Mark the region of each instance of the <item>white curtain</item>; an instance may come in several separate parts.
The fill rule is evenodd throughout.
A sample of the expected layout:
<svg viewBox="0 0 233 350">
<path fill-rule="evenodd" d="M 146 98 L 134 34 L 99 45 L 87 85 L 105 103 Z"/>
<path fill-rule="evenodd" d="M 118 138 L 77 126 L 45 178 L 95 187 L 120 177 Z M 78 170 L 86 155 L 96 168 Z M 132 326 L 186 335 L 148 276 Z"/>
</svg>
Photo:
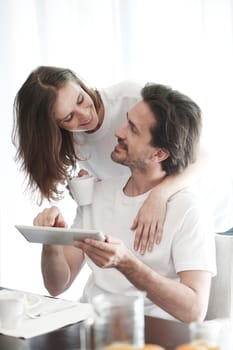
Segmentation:
<svg viewBox="0 0 233 350">
<path fill-rule="evenodd" d="M 233 108 L 232 104 L 233 60 L 233 0 L 20 0 L 2 0 L 0 4 L 0 71 L 1 141 L 0 230 L 0 284 L 10 287 L 44 293 L 40 270 L 40 247 L 26 242 L 14 228 L 14 224 L 31 224 L 34 216 L 40 209 L 30 199 L 24 191 L 23 177 L 13 161 L 14 151 L 10 137 L 12 126 L 12 107 L 15 94 L 32 69 L 39 65 L 53 65 L 70 67 L 91 84 L 98 87 L 109 85 L 125 79 L 139 79 L 167 84 L 186 93 L 195 99 L 203 109 L 204 119 L 203 139 L 216 159 L 216 167 L 221 167 L 223 171 L 232 171 L 232 130 Z M 64 209 L 71 223 L 74 212 L 74 205 L 67 199 L 59 205 Z M 75 298 L 81 294 L 81 290 L 78 286 L 79 281 L 65 296 Z"/>
</svg>

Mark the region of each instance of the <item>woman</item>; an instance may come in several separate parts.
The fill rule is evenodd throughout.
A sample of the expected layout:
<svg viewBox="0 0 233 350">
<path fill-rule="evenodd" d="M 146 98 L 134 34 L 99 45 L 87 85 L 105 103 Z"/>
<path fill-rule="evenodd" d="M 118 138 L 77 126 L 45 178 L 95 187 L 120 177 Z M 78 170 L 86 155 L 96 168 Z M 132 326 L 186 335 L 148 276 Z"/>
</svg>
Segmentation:
<svg viewBox="0 0 233 350">
<path fill-rule="evenodd" d="M 33 191 L 39 190 L 42 199 L 55 200 L 61 198 L 62 192 L 60 185 L 66 183 L 66 179 L 74 174 L 77 162 L 79 166 L 86 169 L 100 179 L 125 173 L 128 169 L 113 162 L 109 156 L 116 142 L 114 135 L 116 129 L 120 127 L 126 120 L 127 111 L 140 99 L 141 84 L 134 82 L 125 82 L 106 89 L 98 90 L 88 87 L 72 70 L 54 67 L 40 66 L 32 72 L 17 93 L 14 104 L 14 126 L 12 136 L 13 142 L 17 148 L 16 158 L 28 178 L 28 187 Z M 169 197 L 192 181 L 196 181 L 201 164 L 197 163 L 190 167 L 183 173 L 178 176 L 168 176 L 160 185 L 153 189 L 134 220 L 131 229 L 136 230 L 134 248 L 144 254 L 146 248 L 151 252 L 155 242 L 160 243 L 164 219 L 166 212 L 166 203 Z"/>
</svg>

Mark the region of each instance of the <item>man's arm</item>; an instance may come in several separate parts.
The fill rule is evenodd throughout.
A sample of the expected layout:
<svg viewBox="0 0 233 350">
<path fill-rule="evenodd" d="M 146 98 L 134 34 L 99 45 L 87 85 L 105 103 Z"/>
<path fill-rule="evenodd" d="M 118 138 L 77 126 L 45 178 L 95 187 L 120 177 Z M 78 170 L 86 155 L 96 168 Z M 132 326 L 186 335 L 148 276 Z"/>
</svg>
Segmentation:
<svg viewBox="0 0 233 350">
<path fill-rule="evenodd" d="M 98 242 L 86 238 L 85 243 L 76 241 L 75 245 L 80 248 L 95 262 L 97 266 L 104 268 L 110 267 L 114 267 L 120 271 L 137 289 L 146 291 L 148 298 L 154 303 L 178 319 L 184 322 L 200 321 L 204 319 L 208 305 L 208 301 L 211 279 L 211 273 L 204 271 L 185 271 L 179 273 L 180 283 L 160 275 L 142 262 L 130 252 L 120 240 L 108 237 L 108 242 Z"/>
<path fill-rule="evenodd" d="M 84 254 L 80 249 L 72 247 L 68 247 L 49 245 L 44 245 L 42 250 L 41 265 L 42 273 L 45 287 L 49 292 L 52 296 L 56 296 L 62 293 L 69 288 L 80 271 L 83 265 L 84 258 Z"/>
<path fill-rule="evenodd" d="M 51 295 L 56 296 L 61 293 L 68 289 L 81 269 L 83 265 L 84 259 L 84 255 L 82 251 L 74 247 L 66 246 L 48 245 L 44 245 L 42 249 L 41 265 L 42 273 L 44 281 L 45 286 Z M 36 216 L 33 222 L 35 226 L 41 226 L 64 227 L 67 225 L 62 216 L 62 215 L 57 207 L 53 206 L 53 207 L 44 210 Z"/>
<path fill-rule="evenodd" d="M 202 321 L 205 317 L 207 311 L 209 294 L 211 281 L 211 273 L 206 271 L 185 271 L 178 273 L 180 279 L 179 283 L 166 277 L 161 276 L 134 256 L 130 256 L 124 261 L 116 268 L 125 275 L 129 281 L 139 289 L 147 291 L 147 297 L 158 306 L 181 321 L 189 323 L 193 321 Z"/>
</svg>

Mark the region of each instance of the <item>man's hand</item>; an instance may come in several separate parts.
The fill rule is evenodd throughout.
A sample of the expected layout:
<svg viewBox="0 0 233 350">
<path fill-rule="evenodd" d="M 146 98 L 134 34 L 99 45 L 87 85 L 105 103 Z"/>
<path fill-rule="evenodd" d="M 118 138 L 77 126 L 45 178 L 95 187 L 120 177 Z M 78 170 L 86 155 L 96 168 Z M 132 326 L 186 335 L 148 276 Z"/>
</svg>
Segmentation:
<svg viewBox="0 0 233 350">
<path fill-rule="evenodd" d="M 127 258 L 131 253 L 121 240 L 106 235 L 106 239 L 104 243 L 93 239 L 87 238 L 84 242 L 80 241 L 75 241 L 74 244 L 77 247 L 83 250 L 84 253 L 98 266 L 102 268 L 106 268 L 113 267 L 117 268 L 127 260 Z"/>
<path fill-rule="evenodd" d="M 60 211 L 56 206 L 52 206 L 51 208 L 47 208 L 45 209 L 36 216 L 33 221 L 33 225 L 36 226 L 42 226 L 61 227 L 67 227 L 67 224 L 63 218 L 63 217 Z"/>
</svg>

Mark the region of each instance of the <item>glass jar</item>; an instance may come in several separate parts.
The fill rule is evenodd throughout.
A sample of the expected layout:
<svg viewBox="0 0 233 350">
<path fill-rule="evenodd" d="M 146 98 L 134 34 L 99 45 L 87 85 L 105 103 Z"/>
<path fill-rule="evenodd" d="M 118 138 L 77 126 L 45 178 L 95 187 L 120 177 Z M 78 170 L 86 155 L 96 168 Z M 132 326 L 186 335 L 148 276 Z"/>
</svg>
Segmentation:
<svg viewBox="0 0 233 350">
<path fill-rule="evenodd" d="M 220 339 L 221 323 L 217 320 L 207 320 L 209 321 L 197 322 L 193 322 L 189 325 L 190 335 L 191 344 L 196 345 L 202 345 L 206 347 L 206 349 L 211 350 L 220 350 Z"/>
</svg>

